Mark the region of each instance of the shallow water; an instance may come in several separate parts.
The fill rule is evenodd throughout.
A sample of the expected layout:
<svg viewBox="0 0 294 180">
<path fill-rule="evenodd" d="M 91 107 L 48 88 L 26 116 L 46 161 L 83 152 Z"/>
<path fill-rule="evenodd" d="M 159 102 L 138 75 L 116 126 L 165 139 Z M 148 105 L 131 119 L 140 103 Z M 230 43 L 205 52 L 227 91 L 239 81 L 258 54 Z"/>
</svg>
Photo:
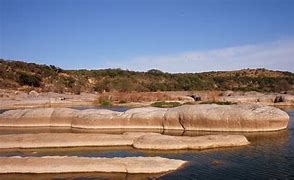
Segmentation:
<svg viewBox="0 0 294 180">
<path fill-rule="evenodd" d="M 0 156 L 15 156 L 13 155 L 28 156 L 59 155 L 81 156 L 94 157 L 117 157 L 140 156 L 159 156 L 189 161 L 188 165 L 177 171 L 165 174 L 149 175 L 137 174 L 137 175 L 114 173 L 109 174 L 95 173 L 73 174 L 64 174 L 22 175 L 16 174 L 4 175 L 0 175 L 0 179 L 149 179 L 153 178 L 164 179 L 294 179 L 294 109 L 288 109 L 286 110 L 290 117 L 289 125 L 288 129 L 276 132 L 260 133 L 244 133 L 251 143 L 249 146 L 231 148 L 227 148 L 198 151 L 149 151 L 135 150 L 130 147 L 120 147 L 112 148 L 108 147 L 100 148 L 64 148 L 16 150 L 12 150 L 0 151 Z M 60 128 L 60 129 L 41 128 L 34 129 L 30 128 L 26 129 L 13 129 L 1 128 L 0 131 L 2 134 L 36 132 L 80 132 L 76 130 Z M 187 135 L 194 136 L 206 134 L 212 134 L 207 132 L 187 132 L 165 131 L 164 134 L 183 135 Z M 118 134 L 124 131 L 117 131 Z"/>
</svg>

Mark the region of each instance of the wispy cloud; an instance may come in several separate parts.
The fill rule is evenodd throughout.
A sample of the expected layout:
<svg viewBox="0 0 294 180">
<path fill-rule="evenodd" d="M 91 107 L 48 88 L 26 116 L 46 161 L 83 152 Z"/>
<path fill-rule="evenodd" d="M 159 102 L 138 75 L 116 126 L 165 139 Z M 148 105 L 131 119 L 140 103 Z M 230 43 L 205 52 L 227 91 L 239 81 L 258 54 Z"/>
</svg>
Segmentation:
<svg viewBox="0 0 294 180">
<path fill-rule="evenodd" d="M 287 40 L 282 40 L 268 43 L 248 45 L 232 47 L 202 51 L 195 51 L 156 56 L 148 56 L 136 57 L 122 62 L 108 61 L 107 66 L 111 67 L 143 71 L 154 68 L 169 72 L 198 72 L 207 71 L 230 70 L 249 68 L 264 68 L 276 70 L 285 70 L 294 72 L 294 39 Z"/>
</svg>

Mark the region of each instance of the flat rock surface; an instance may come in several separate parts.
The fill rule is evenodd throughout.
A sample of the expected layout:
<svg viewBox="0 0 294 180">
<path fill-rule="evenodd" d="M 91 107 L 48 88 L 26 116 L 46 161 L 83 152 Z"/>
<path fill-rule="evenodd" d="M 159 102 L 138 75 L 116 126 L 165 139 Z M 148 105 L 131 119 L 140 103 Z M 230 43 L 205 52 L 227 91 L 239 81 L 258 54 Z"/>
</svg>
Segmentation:
<svg viewBox="0 0 294 180">
<path fill-rule="evenodd" d="M 161 173 L 171 171 L 177 169 L 186 163 L 186 161 L 156 157 L 136 157 L 114 158 L 90 158 L 84 157 L 50 156 L 45 157 L 0 157 L 0 173 L 62 173 L 85 172 L 108 172 L 131 173 Z"/>
<path fill-rule="evenodd" d="M 0 149 L 19 148 L 35 148 L 58 147 L 74 147 L 93 146 L 97 147 L 110 146 L 132 146 L 137 149 L 158 150 L 193 149 L 204 149 L 211 148 L 228 147 L 241 146 L 249 144 L 245 136 L 241 135 L 212 135 L 192 137 L 184 136 L 169 136 L 156 133 L 127 133 L 120 135 L 103 134 L 77 133 L 43 133 L 39 134 L 30 134 L 8 135 L 0 135 Z"/>
<path fill-rule="evenodd" d="M 133 140 L 137 135 L 125 135 L 103 134 L 81 133 L 41 133 L 39 134 L 24 134 L 4 135 L 0 135 L 0 148 L 35 148 L 58 147 L 66 147 L 97 146 L 95 147 L 104 146 L 130 146 L 133 144 Z"/>
<path fill-rule="evenodd" d="M 198 150 L 214 148 L 227 147 L 239 146 L 248 145 L 249 143 L 245 136 L 241 135 L 210 135 L 194 137 L 178 136 L 172 136 L 153 134 L 147 134 L 139 137 L 134 140 L 133 147 L 138 149 L 159 150 L 185 150 L 194 149 Z"/>
</svg>

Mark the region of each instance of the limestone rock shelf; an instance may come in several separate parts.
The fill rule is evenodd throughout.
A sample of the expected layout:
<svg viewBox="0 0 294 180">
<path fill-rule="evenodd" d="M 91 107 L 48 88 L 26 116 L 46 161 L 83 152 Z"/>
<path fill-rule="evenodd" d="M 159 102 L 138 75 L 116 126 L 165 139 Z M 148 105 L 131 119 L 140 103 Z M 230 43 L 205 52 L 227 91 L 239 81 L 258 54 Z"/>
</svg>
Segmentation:
<svg viewBox="0 0 294 180">
<path fill-rule="evenodd" d="M 95 158 L 79 157 L 57 156 L 48 156 L 44 157 L 0 157 L 0 173 L 62 173 L 85 172 L 104 172 L 108 173 L 112 172 L 123 173 L 161 173 L 170 171 L 175 170 L 179 168 L 186 163 L 186 161 L 156 157 L 136 157 L 114 158 Z"/>
<path fill-rule="evenodd" d="M 163 135 L 155 133 L 126 133 L 121 135 L 101 134 L 96 134 L 84 133 L 80 134 L 74 133 L 43 133 L 39 134 L 29 134 L 7 135 L 0 135 L 0 149 L 27 148 L 73 147 L 77 147 L 90 146 L 94 147 L 115 146 L 132 146 L 137 149 L 158 150 L 175 150 L 204 149 L 213 148 L 230 147 L 248 145 L 249 143 L 245 136 L 241 135 L 210 135 L 193 137 L 177 136 L 171 136 Z"/>
<path fill-rule="evenodd" d="M 60 126 L 76 128 L 97 129 L 119 129 L 123 128 L 134 129 L 161 129 L 194 130 L 217 131 L 274 131 L 287 128 L 289 117 L 287 113 L 277 108 L 260 105 L 225 105 L 207 104 L 205 105 L 186 105 L 174 108 L 155 108 L 151 107 L 130 109 L 125 112 L 119 112 L 103 109 L 76 110 L 68 108 L 44 108 L 32 109 L 12 110 L 6 111 L 0 115 L 0 126 L 5 127 L 31 127 L 48 126 L 53 127 Z"/>
</svg>

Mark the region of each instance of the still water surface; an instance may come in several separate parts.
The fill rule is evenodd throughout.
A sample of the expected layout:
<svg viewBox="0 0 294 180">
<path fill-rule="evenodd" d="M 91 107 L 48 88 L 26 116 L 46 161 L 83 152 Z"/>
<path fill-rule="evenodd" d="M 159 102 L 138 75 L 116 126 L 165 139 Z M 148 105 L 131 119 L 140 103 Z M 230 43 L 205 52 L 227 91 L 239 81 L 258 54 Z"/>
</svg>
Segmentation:
<svg viewBox="0 0 294 180">
<path fill-rule="evenodd" d="M 140 174 L 136 175 L 115 173 L 110 174 L 96 173 L 74 174 L 64 174 L 22 175 L 16 174 L 0 175 L 0 179 L 90 179 L 149 179 L 156 178 L 164 180 L 167 179 L 294 179 L 294 109 L 288 109 L 287 112 L 290 116 L 289 126 L 287 130 L 267 133 L 247 133 L 245 134 L 251 143 L 249 146 L 198 151 L 158 151 L 147 151 L 135 150 L 129 147 L 103 148 L 84 148 L 44 149 L 14 150 L 0 151 L 0 156 L 33 156 L 56 155 L 84 156 L 87 157 L 118 157 L 141 156 L 158 156 L 185 160 L 190 162 L 186 166 L 179 170 L 168 174 L 160 174 L 148 175 Z M 42 132 L 77 132 L 71 129 L 52 129 L 48 128 L 28 129 L 1 128 L 0 130 L 1 134 Z M 164 134 L 185 135 L 195 136 L 210 133 L 194 132 L 163 132 Z"/>
</svg>

